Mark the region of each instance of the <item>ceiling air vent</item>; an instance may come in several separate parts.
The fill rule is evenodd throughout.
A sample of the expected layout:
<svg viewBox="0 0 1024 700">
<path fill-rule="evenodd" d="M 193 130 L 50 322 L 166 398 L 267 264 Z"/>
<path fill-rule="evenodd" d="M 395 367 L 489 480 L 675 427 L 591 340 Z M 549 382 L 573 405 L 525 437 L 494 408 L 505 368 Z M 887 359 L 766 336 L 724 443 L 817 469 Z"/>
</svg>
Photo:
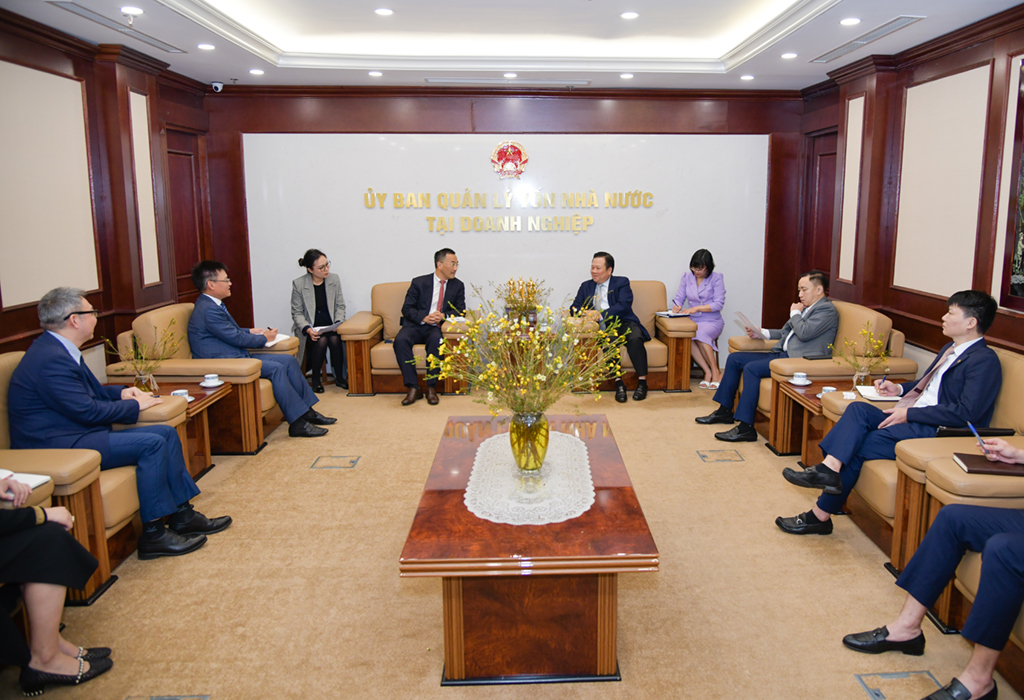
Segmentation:
<svg viewBox="0 0 1024 700">
<path fill-rule="evenodd" d="M 68 11 L 153 47 L 169 53 L 186 53 L 184 51 L 141 32 L 128 25 L 115 21 L 74 2 L 47 0 L 53 5 Z"/>
<path fill-rule="evenodd" d="M 922 16 L 899 16 L 868 32 L 810 61 L 810 63 L 827 63 L 846 55 L 890 34 L 926 18 Z"/>
</svg>

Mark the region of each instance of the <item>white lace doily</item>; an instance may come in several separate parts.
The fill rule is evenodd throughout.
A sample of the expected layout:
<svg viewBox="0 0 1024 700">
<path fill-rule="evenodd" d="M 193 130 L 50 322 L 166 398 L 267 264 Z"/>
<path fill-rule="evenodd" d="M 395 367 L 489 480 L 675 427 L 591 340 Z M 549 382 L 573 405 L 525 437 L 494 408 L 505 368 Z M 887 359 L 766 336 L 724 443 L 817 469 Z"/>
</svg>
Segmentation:
<svg viewBox="0 0 1024 700">
<path fill-rule="evenodd" d="M 517 469 L 511 450 L 509 434 L 503 433 L 486 439 L 478 448 L 464 498 L 465 506 L 477 517 L 496 523 L 516 525 L 540 525 L 562 522 L 582 515 L 594 504 L 595 496 L 586 444 L 577 437 L 552 430 L 544 466 L 532 474 Z"/>
</svg>

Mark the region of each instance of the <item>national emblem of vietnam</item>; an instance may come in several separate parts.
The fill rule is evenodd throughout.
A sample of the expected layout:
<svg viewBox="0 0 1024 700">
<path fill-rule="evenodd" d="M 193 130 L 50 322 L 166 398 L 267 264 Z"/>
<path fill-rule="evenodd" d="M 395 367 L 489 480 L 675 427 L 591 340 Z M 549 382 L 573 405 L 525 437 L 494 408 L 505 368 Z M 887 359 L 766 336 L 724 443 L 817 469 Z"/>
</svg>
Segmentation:
<svg viewBox="0 0 1024 700">
<path fill-rule="evenodd" d="M 523 173 L 528 161 L 528 157 L 522 145 L 513 141 L 503 141 L 497 145 L 492 154 L 491 159 L 492 166 L 501 179 L 514 177 L 518 180 Z"/>
</svg>

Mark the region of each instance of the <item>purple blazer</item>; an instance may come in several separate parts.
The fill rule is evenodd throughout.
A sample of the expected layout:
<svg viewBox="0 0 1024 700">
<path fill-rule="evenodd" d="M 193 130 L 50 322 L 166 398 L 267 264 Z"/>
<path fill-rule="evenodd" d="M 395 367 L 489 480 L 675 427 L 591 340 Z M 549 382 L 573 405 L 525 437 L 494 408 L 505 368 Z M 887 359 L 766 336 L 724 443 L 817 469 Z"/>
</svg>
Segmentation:
<svg viewBox="0 0 1024 700">
<path fill-rule="evenodd" d="M 698 286 L 697 281 L 692 271 L 687 271 L 682 277 L 678 290 L 673 300 L 673 305 L 678 305 L 684 308 L 707 304 L 711 306 L 712 311 L 694 314 L 695 320 L 699 318 L 721 318 L 720 312 L 724 305 L 726 294 L 723 275 L 719 272 L 713 272 L 705 279 L 704 283 Z M 685 303 L 688 299 L 689 303 Z"/>
</svg>

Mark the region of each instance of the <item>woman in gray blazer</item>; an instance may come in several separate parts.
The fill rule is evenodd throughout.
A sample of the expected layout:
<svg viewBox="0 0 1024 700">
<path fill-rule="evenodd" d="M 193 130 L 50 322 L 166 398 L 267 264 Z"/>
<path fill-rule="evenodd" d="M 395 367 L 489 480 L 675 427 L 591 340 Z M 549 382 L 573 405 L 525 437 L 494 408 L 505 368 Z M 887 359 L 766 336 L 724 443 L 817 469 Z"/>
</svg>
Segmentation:
<svg viewBox="0 0 1024 700">
<path fill-rule="evenodd" d="M 315 329 L 345 320 L 345 304 L 339 276 L 330 272 L 330 262 L 320 250 L 310 248 L 298 262 L 299 266 L 306 268 L 308 272 L 293 281 L 291 297 L 292 333 L 300 339 L 298 358 L 300 366 L 307 350 L 309 354 L 308 366 L 312 369 L 312 390 L 317 393 L 323 393 L 324 389 L 321 380 L 321 370 L 329 349 L 337 387 L 348 389 L 344 344 L 337 332 L 318 333 Z"/>
</svg>

